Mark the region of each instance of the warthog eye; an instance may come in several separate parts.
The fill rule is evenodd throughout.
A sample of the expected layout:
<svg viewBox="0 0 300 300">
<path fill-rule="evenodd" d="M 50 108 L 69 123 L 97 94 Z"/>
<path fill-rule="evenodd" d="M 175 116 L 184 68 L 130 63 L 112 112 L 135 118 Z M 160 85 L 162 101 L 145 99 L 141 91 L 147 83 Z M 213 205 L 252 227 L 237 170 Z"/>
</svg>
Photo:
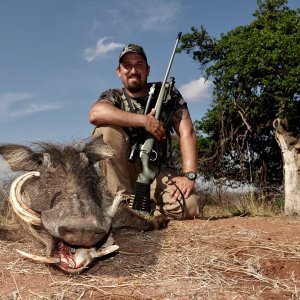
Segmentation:
<svg viewBox="0 0 300 300">
<path fill-rule="evenodd" d="M 63 193 L 61 192 L 57 192 L 57 194 L 56 192 L 51 200 L 50 206 L 51 210 L 53 208 L 55 204 L 59 202 L 59 196 Z"/>
</svg>

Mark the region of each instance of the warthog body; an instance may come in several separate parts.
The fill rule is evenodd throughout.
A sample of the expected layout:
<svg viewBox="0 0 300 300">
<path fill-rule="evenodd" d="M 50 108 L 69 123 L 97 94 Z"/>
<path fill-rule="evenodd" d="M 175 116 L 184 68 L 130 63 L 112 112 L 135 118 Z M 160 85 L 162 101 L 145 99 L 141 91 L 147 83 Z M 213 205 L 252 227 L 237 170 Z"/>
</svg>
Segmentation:
<svg viewBox="0 0 300 300">
<path fill-rule="evenodd" d="M 46 257 L 32 255 L 19 251 L 24 255 L 40 261 L 54 263 L 63 270 L 69 273 L 78 273 L 88 266 L 93 259 L 116 250 L 118 247 L 112 243 L 111 233 L 114 229 L 122 227 L 129 227 L 144 231 L 164 228 L 169 221 L 163 216 L 147 219 L 143 218 L 137 214 L 117 195 L 109 195 L 106 188 L 105 180 L 95 166 L 98 161 L 108 158 L 113 155 L 110 148 L 99 138 L 87 142 L 68 145 L 62 145 L 47 143 L 36 143 L 34 147 L 12 144 L 0 144 L 0 153 L 7 162 L 13 171 L 24 171 L 12 185 L 10 197 L 13 209 L 23 224 L 31 233 L 35 237 L 46 246 Z"/>
</svg>

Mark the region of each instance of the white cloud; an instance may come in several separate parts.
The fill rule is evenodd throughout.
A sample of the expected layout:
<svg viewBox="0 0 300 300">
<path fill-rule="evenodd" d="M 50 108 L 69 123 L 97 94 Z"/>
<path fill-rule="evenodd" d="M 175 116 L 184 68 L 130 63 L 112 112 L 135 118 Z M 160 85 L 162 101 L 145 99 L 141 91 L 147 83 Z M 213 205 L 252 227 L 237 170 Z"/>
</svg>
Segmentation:
<svg viewBox="0 0 300 300">
<path fill-rule="evenodd" d="M 91 29 L 93 34 L 101 32 L 101 35 L 114 35 L 119 34 L 126 39 L 131 36 L 146 32 L 167 32 L 174 31 L 174 25 L 182 16 L 182 11 L 186 9 L 186 3 L 181 0 L 173 0 L 171 4 L 169 0 L 122 0 L 117 6 L 112 3 L 112 5 L 108 5 L 104 8 L 102 4 L 100 4 L 102 13 L 104 12 L 105 17 L 92 21 Z M 113 46 L 115 43 L 108 43 L 106 46 L 104 43 L 107 38 L 103 38 L 98 41 L 99 46 L 93 47 L 90 47 L 84 50 L 84 57 L 88 62 L 101 58 L 106 54 L 101 52 L 107 46 Z M 106 25 L 109 21 L 109 26 Z M 98 47 L 100 51 L 98 52 Z"/>
<path fill-rule="evenodd" d="M 24 108 L 10 112 L 10 116 L 13 117 L 18 117 L 26 115 L 28 115 L 40 112 L 47 111 L 60 108 L 56 105 L 46 104 L 38 104 L 30 103 Z"/>
<path fill-rule="evenodd" d="M 148 0 L 148 9 L 145 9 L 145 2 L 138 1 L 139 6 L 137 11 L 136 9 L 137 16 L 142 17 L 139 21 L 141 25 L 141 29 L 146 30 L 163 30 L 161 29 L 170 24 L 175 20 L 176 20 L 177 16 L 181 9 L 181 3 L 173 1 L 171 6 L 169 1 L 158 1 Z"/>
<path fill-rule="evenodd" d="M 125 45 L 124 44 L 112 42 L 104 43 L 109 39 L 108 37 L 104 37 L 99 40 L 96 45 L 95 48 L 88 48 L 84 49 L 84 58 L 89 62 L 91 62 L 95 60 L 103 58 L 106 54 L 116 49 L 121 48 Z"/>
<path fill-rule="evenodd" d="M 29 115 L 40 112 L 58 109 L 59 107 L 58 105 L 53 103 L 51 104 L 39 103 L 35 100 L 36 96 L 34 94 L 26 93 L 7 93 L 0 96 L 0 120 L 7 120 L 13 118 Z"/>
<path fill-rule="evenodd" d="M 0 96 L 0 112 L 1 112 L 8 109 L 11 106 L 18 102 L 22 102 L 33 98 L 34 96 L 33 94 L 25 93 L 7 93 Z"/>
<path fill-rule="evenodd" d="M 188 102 L 201 102 L 210 100 L 212 97 L 212 87 L 213 83 L 211 81 L 207 80 L 206 80 L 202 77 L 198 78 L 200 79 L 190 81 L 189 83 L 182 85 L 179 89 L 184 99 Z"/>
</svg>

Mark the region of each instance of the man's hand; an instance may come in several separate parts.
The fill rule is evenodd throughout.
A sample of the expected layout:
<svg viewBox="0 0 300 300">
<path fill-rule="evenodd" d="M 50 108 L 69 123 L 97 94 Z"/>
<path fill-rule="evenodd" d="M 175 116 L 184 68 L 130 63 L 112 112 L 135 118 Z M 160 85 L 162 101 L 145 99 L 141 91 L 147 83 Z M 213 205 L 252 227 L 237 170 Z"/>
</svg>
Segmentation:
<svg viewBox="0 0 300 300">
<path fill-rule="evenodd" d="M 162 122 L 156 119 L 155 116 L 155 109 L 153 108 L 150 113 L 146 115 L 145 130 L 155 137 L 158 141 L 160 141 L 166 138 L 166 132 Z"/>
<path fill-rule="evenodd" d="M 195 181 L 192 181 L 185 177 L 179 176 L 177 176 L 167 181 L 168 186 L 169 185 L 173 185 L 172 191 L 170 195 L 170 202 L 174 202 L 178 200 L 182 200 L 182 194 L 186 200 L 187 197 L 188 198 L 191 193 L 194 189 L 195 185 Z"/>
</svg>

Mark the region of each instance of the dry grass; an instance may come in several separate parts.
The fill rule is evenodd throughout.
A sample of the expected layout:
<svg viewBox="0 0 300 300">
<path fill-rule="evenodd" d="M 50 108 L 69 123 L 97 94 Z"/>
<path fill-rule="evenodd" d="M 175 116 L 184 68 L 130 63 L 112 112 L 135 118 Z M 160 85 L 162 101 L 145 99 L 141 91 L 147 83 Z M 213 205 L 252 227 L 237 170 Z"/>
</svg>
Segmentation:
<svg viewBox="0 0 300 300">
<path fill-rule="evenodd" d="M 258 229 L 249 229 L 245 226 L 233 225 L 239 223 L 239 217 L 235 222 L 231 220 L 207 221 L 200 220 L 180 222 L 172 222 L 167 230 L 159 232 L 139 233 L 124 230 L 115 236 L 116 242 L 121 248 L 118 254 L 103 261 L 99 261 L 87 272 L 81 275 L 73 276 L 64 275 L 51 268 L 33 263 L 13 255 L 12 259 L 1 263 L 2 276 L 1 285 L 6 284 L 12 286 L 10 291 L 0 299 L 300 299 L 299 280 L 300 272 L 296 273 L 298 269 L 292 270 L 284 276 L 271 272 L 270 262 L 274 261 L 282 266 L 293 263 L 299 270 L 300 257 L 299 238 L 287 241 L 270 238 L 270 234 Z M 15 248 L 28 246 L 21 243 L 6 243 L 2 242 L 0 253 L 1 257 L 9 257 Z M 33 285 L 25 285 L 21 278 L 32 280 Z"/>
<path fill-rule="evenodd" d="M 278 197 L 268 198 L 262 195 L 244 194 L 224 193 L 216 195 L 204 195 L 206 198 L 206 204 L 203 210 L 203 217 L 212 218 L 219 218 L 239 216 L 277 216 L 282 214 L 284 210 L 283 207 L 283 202 L 282 198 Z"/>
</svg>

